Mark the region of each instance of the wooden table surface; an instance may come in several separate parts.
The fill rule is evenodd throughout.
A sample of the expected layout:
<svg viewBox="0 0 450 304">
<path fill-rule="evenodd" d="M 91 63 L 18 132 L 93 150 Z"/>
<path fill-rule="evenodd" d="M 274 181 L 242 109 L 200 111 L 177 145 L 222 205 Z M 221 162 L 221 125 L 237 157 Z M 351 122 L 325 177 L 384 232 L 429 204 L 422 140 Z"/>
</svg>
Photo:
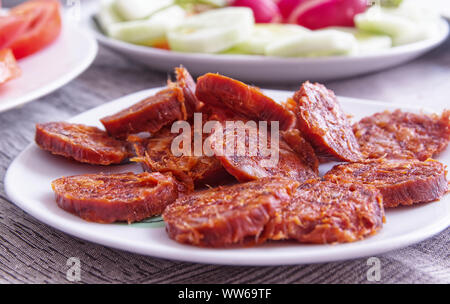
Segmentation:
<svg viewBox="0 0 450 304">
<path fill-rule="evenodd" d="M 3 177 L 10 163 L 33 140 L 35 123 L 65 119 L 106 102 L 139 90 L 164 85 L 168 74 L 156 72 L 140 66 L 122 56 L 100 46 L 99 54 L 93 65 L 77 79 L 51 94 L 24 106 L 0 114 L 0 238 L 0 282 L 64 283 L 68 281 L 66 275 L 68 268 L 66 264 L 69 257 L 78 257 L 81 262 L 81 282 L 86 283 L 280 283 L 369 283 L 366 274 L 369 268 L 366 258 L 334 263 L 277 267 L 236 267 L 195 264 L 158 259 L 129 253 L 93 244 L 58 231 L 40 222 L 28 215 L 9 201 L 4 192 Z M 450 40 L 447 40 L 441 47 L 408 64 L 375 74 L 324 83 L 339 95 L 386 101 L 398 104 L 415 104 L 431 108 L 438 112 L 450 107 Z M 450 239 L 450 228 L 419 244 L 378 256 L 381 262 L 381 283 L 450 283 L 449 243 Z M 266 88 L 295 90 L 299 85 L 275 86 L 264 84 Z"/>
</svg>

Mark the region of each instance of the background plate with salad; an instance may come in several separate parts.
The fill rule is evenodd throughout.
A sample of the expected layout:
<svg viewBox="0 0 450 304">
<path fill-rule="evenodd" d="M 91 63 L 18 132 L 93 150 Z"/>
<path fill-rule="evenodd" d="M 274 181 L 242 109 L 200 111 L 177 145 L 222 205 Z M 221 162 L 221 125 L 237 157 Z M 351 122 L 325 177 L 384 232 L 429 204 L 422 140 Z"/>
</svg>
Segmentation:
<svg viewBox="0 0 450 304">
<path fill-rule="evenodd" d="M 167 0 L 163 1 L 143 0 L 105 0 L 92 8 L 87 23 L 101 42 L 155 69 L 166 71 L 181 63 L 196 75 L 209 71 L 215 71 L 245 80 L 260 82 L 275 82 L 296 81 L 300 79 L 321 80 L 352 76 L 379 70 L 406 62 L 439 45 L 448 34 L 448 24 L 428 7 L 424 8 L 411 0 L 395 1 L 387 0 L 373 1 L 377 5 L 372 5 L 366 0 L 258 0 L 254 1 L 238 0 L 234 1 L 214 0 Z"/>
</svg>

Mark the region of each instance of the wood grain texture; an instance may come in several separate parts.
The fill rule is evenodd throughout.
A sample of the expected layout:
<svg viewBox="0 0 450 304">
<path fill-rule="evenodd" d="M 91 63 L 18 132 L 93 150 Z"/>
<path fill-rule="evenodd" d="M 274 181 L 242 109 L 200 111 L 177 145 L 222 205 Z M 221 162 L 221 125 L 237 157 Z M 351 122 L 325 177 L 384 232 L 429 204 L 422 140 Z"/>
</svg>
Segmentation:
<svg viewBox="0 0 450 304">
<path fill-rule="evenodd" d="M 66 279 L 66 262 L 69 257 L 78 257 L 81 261 L 81 283 L 369 283 L 366 278 L 367 267 L 365 258 L 349 261 L 321 264 L 275 267 L 233 267 L 195 264 L 157 259 L 108 248 L 81 240 L 60 232 L 32 218 L 9 201 L 4 192 L 3 177 L 7 168 L 15 156 L 33 140 L 35 123 L 65 119 L 108 101 L 139 90 L 163 85 L 168 75 L 146 69 L 111 51 L 101 47 L 98 57 L 92 66 L 77 79 L 55 92 L 27 105 L 0 114 L 0 229 L 0 283 L 69 283 Z M 341 95 L 390 101 L 394 103 L 423 104 L 440 111 L 446 106 L 450 107 L 450 41 L 448 40 L 442 47 L 411 63 L 376 74 L 325 83 Z M 449 243 L 450 239 L 450 228 L 438 235 L 416 245 L 379 256 L 382 268 L 381 283 L 450 283 Z M 299 85 L 279 86 L 263 85 L 269 88 L 296 89 Z"/>
</svg>

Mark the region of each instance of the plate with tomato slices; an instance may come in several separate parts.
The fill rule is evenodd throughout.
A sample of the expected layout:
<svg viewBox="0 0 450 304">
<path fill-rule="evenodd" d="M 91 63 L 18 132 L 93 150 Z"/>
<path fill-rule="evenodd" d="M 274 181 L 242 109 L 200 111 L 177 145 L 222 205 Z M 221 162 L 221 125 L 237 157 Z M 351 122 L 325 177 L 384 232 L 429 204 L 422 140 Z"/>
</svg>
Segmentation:
<svg viewBox="0 0 450 304">
<path fill-rule="evenodd" d="M 167 71 L 183 63 L 195 76 L 208 72 L 217 72 L 246 81 L 264 83 L 276 83 L 297 82 L 301 80 L 324 80 L 355 76 L 381 70 L 407 62 L 436 47 L 446 39 L 449 30 L 447 22 L 431 9 L 422 7 L 407 0 L 384 0 L 381 6 L 370 6 L 367 0 L 214 0 L 106 0 L 84 9 L 90 12 L 85 22 L 100 42 L 153 69 Z"/>
<path fill-rule="evenodd" d="M 7 10 L 3 9 L 0 15 L 0 112 L 19 106 L 43 96 L 61 87 L 73 79 L 86 69 L 93 61 L 97 52 L 97 43 L 90 33 L 64 20 L 61 16 L 61 8 L 58 0 L 31 0 Z"/>
</svg>

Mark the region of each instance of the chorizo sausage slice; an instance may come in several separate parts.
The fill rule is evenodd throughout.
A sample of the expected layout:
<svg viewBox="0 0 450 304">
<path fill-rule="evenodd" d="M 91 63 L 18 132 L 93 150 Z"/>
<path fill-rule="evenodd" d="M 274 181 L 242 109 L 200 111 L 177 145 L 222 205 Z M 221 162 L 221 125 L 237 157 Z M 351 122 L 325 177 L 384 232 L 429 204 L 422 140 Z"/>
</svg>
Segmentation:
<svg viewBox="0 0 450 304">
<path fill-rule="evenodd" d="M 288 204 L 283 204 L 279 207 L 271 223 L 273 232 L 270 238 L 274 240 L 292 239 L 302 243 L 314 243 L 319 244 L 352 242 L 357 241 L 374 234 L 381 229 L 384 221 L 384 211 L 382 203 L 382 196 L 376 188 L 357 183 L 347 183 L 337 184 L 327 181 L 310 180 L 303 183 L 294 191 L 292 200 Z"/>
<path fill-rule="evenodd" d="M 289 201 L 293 190 L 299 185 L 297 182 L 285 179 L 269 178 L 236 185 L 219 187 L 191 194 L 179 199 L 173 204 L 168 206 L 163 214 L 163 218 L 166 223 L 166 230 L 170 238 L 182 243 L 205 247 L 224 247 L 236 245 L 251 245 L 264 242 L 267 237 L 266 226 L 275 213 L 275 209 L 278 205 Z"/>
<path fill-rule="evenodd" d="M 319 166 L 319 160 L 317 157 L 313 148 L 309 142 L 305 140 L 298 129 L 290 129 L 292 130 L 282 131 L 282 138 L 297 155 L 299 156 L 303 163 L 308 165 L 316 174 L 319 174 L 318 168 Z"/>
<path fill-rule="evenodd" d="M 231 126 L 227 123 L 222 125 L 222 137 L 212 135 L 210 138 L 211 145 L 214 150 L 216 156 L 220 161 L 225 169 L 239 181 L 244 182 L 266 177 L 281 177 L 288 178 L 299 181 L 303 181 L 318 177 L 315 171 L 312 168 L 316 165 L 309 163 L 310 160 L 297 155 L 281 137 L 277 136 L 278 148 L 272 140 L 271 132 L 267 132 L 266 141 L 259 136 L 259 131 L 258 127 L 248 123 L 240 122 L 243 124 L 235 124 Z M 313 162 L 317 161 L 313 158 Z"/>
<path fill-rule="evenodd" d="M 195 95 L 196 84 L 189 72 L 183 66 L 175 69 L 177 82 L 168 81 L 168 87 L 152 96 L 141 101 L 136 104 L 113 115 L 102 118 L 101 121 L 110 135 L 119 138 L 124 139 L 129 135 L 145 132 L 155 133 L 175 121 L 180 120 L 186 120 L 192 117 L 193 113 L 200 108 L 201 104 Z"/>
<path fill-rule="evenodd" d="M 233 179 L 226 171 L 218 159 L 213 156 L 208 156 L 204 155 L 198 156 L 194 156 L 192 151 L 190 156 L 186 155 L 179 156 L 175 156 L 172 151 L 172 142 L 179 134 L 170 132 L 171 129 L 165 128 L 150 138 L 142 142 L 136 142 L 134 145 L 137 156 L 131 160 L 141 163 L 144 171 L 153 172 L 171 172 L 177 178 L 188 186 L 191 190 L 207 186 L 214 186 L 223 184 Z"/>
<path fill-rule="evenodd" d="M 63 177 L 52 182 L 52 188 L 55 193 L 56 201 L 59 207 L 88 221 L 102 223 L 108 223 L 124 221 L 129 223 L 139 221 L 149 217 L 161 214 L 167 205 L 174 202 L 178 197 L 180 188 L 176 181 L 171 177 L 158 173 L 148 173 L 144 172 L 139 174 L 130 173 L 116 174 L 92 174 Z"/>
<path fill-rule="evenodd" d="M 359 145 L 352 131 L 351 126 L 334 93 L 321 84 L 315 83 L 305 82 L 301 87 L 294 95 L 293 99 L 297 102 L 297 124 L 302 134 L 313 146 L 318 154 L 322 159 L 328 155 L 339 160 L 346 161 L 357 161 L 361 159 L 361 155 Z"/>
<path fill-rule="evenodd" d="M 113 115 L 104 117 L 100 120 L 109 134 L 114 137 L 124 139 L 131 134 L 136 134 L 142 132 L 148 132 L 152 133 L 158 131 L 165 126 L 177 120 L 185 120 L 193 113 L 187 113 L 184 101 L 183 90 L 177 87 L 170 87 L 159 92 L 154 95 L 143 100 Z"/>
<path fill-rule="evenodd" d="M 226 107 L 244 116 L 257 121 L 279 121 L 280 130 L 286 130 L 292 128 L 295 124 L 295 115 L 283 105 L 264 95 L 259 89 L 247 85 L 239 81 L 217 74 L 208 73 L 198 78 L 197 81 L 196 96 L 202 102 L 209 105 L 220 107 Z"/>
<path fill-rule="evenodd" d="M 450 110 L 445 110 L 441 116 L 434 114 L 430 115 L 405 112 L 399 110 L 392 112 L 386 111 L 364 118 L 359 122 L 353 125 L 353 130 L 358 141 L 364 156 L 371 159 L 378 158 L 400 159 L 415 158 L 422 161 L 436 156 L 447 147 L 450 140 Z"/>
<path fill-rule="evenodd" d="M 116 164 L 120 163 L 127 158 L 129 154 L 126 148 L 126 143 L 114 139 L 108 136 L 106 132 L 95 127 L 69 123 L 65 122 L 51 122 L 36 125 L 35 141 L 39 147 L 54 154 L 73 159 L 80 162 L 98 165 L 103 165 Z"/>
<path fill-rule="evenodd" d="M 446 173 L 445 166 L 438 161 L 430 160 L 423 162 L 414 159 L 406 160 L 386 160 L 380 159 L 361 163 L 357 163 L 338 165 L 332 168 L 324 177 L 325 179 L 339 182 L 343 181 L 358 182 L 374 186 L 379 189 L 383 197 L 383 203 L 385 208 L 396 207 L 400 205 L 411 205 L 416 203 L 433 201 L 437 200 L 445 194 L 448 190 L 448 183 L 446 179 Z"/>
<path fill-rule="evenodd" d="M 188 71 L 184 67 L 180 66 L 181 67 L 175 68 L 176 79 L 176 83 L 169 82 L 169 87 L 174 85 L 182 89 L 184 97 L 184 104 L 186 108 L 186 113 L 193 113 L 200 108 L 201 105 L 195 94 L 196 88 L 196 83 Z M 189 117 L 192 114 L 188 114 Z"/>
</svg>

